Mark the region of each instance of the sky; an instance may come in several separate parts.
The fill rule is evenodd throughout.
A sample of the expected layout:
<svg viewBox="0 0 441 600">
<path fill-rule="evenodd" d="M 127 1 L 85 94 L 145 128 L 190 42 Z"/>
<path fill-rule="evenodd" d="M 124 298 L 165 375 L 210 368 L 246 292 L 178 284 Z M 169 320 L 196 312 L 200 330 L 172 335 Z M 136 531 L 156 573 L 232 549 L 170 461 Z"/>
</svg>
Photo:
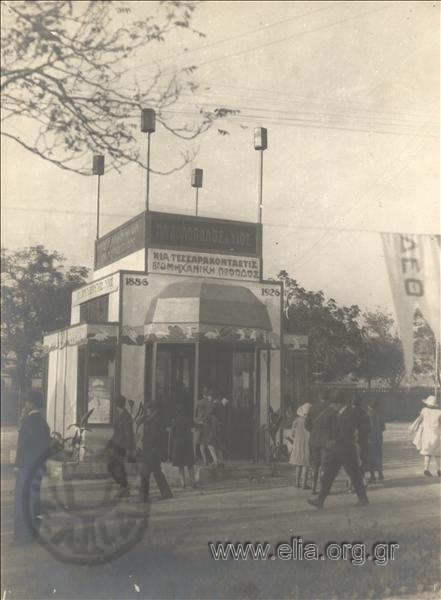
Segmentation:
<svg viewBox="0 0 441 600">
<path fill-rule="evenodd" d="M 155 65 L 169 75 L 186 66 L 196 65 L 195 78 L 200 88 L 192 95 L 183 95 L 172 109 L 177 119 L 191 119 L 198 107 L 227 107 L 240 111 L 197 139 L 198 157 L 181 171 L 168 176 L 150 176 L 150 209 L 190 214 L 194 211 L 194 191 L 190 186 L 191 168 L 204 168 L 204 186 L 199 195 L 200 214 L 249 221 L 257 219 L 258 154 L 253 147 L 253 127 L 267 127 L 269 146 L 264 155 L 264 277 L 274 277 L 282 268 L 309 290 L 320 290 L 344 304 L 358 304 L 366 310 L 378 307 L 394 312 L 379 232 L 439 233 L 440 216 L 439 145 L 439 2 L 265 2 L 201 2 L 195 11 L 193 26 L 207 36 L 203 39 L 178 30 L 166 42 L 137 56 L 128 67 L 126 85 L 148 85 Z M 2 150 L 2 245 L 12 249 L 39 243 L 65 254 L 68 264 L 92 265 L 96 220 L 96 179 L 64 172 L 6 140 Z M 144 210 L 145 171 L 132 165 L 119 173 L 107 173 L 102 179 L 101 234 Z M 152 168 L 165 169 L 177 164 L 182 146 L 159 126 L 152 136 Z M 152 14 L 155 2 L 130 2 L 133 12 L 141 17 Z M 229 135 L 219 135 L 218 128 L 227 130 Z M 139 144 L 147 143 L 140 134 Z M 140 119 L 135 113 L 127 118 Z"/>
</svg>

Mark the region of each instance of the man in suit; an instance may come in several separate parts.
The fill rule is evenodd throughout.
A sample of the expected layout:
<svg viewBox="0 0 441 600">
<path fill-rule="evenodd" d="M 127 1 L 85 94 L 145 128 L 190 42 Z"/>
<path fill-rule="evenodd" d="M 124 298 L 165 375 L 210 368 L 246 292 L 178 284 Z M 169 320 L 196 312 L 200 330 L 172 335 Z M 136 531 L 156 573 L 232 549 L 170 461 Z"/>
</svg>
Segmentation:
<svg viewBox="0 0 441 600">
<path fill-rule="evenodd" d="M 314 403 L 305 420 L 305 429 L 310 432 L 309 444 L 310 448 L 310 460 L 313 473 L 312 495 L 317 494 L 317 486 L 319 478 L 319 474 L 323 472 L 328 452 L 328 445 L 331 438 L 332 424 L 334 418 L 335 412 L 326 402 L 326 396 L 321 392 L 317 403 Z"/>
<path fill-rule="evenodd" d="M 167 499 L 173 496 L 167 481 L 161 469 L 161 459 L 162 427 L 157 404 L 152 402 L 145 406 L 143 445 L 143 461 L 141 479 L 141 496 L 143 501 L 148 502 L 149 500 L 150 476 L 153 474 L 161 494 L 161 499 Z"/>
<path fill-rule="evenodd" d="M 323 508 L 325 500 L 341 467 L 344 467 L 358 496 L 357 506 L 364 506 L 369 504 L 358 461 L 357 452 L 355 444 L 356 433 L 362 454 L 366 453 L 367 439 L 365 424 L 358 412 L 346 405 L 341 393 L 331 400 L 331 406 L 335 412 L 334 418 L 330 424 L 330 440 L 328 444 L 329 452 L 325 464 L 320 492 L 317 499 L 307 498 L 308 503 L 319 509 Z"/>
<path fill-rule="evenodd" d="M 131 460 L 134 454 L 135 448 L 135 443 L 132 418 L 126 407 L 126 398 L 122 395 L 118 395 L 115 400 L 114 432 L 107 445 L 110 456 L 110 460 L 108 464 L 108 470 L 117 483 L 121 485 L 124 495 L 129 495 L 127 476 L 124 464 L 124 460 Z"/>
<path fill-rule="evenodd" d="M 43 408 L 43 397 L 39 392 L 31 391 L 26 401 L 20 426 L 18 438 L 15 466 L 16 476 L 14 534 L 16 543 L 24 542 L 30 539 L 30 535 L 25 519 L 24 508 L 25 502 L 29 506 L 34 525 L 38 527 L 41 523 L 39 485 L 30 485 L 29 479 L 36 465 L 50 446 L 50 431 L 46 421 L 40 412 Z M 35 473 L 34 480 L 43 475 L 44 464 L 40 464 L 40 474 Z M 30 498 L 23 497 L 29 489 Z"/>
</svg>

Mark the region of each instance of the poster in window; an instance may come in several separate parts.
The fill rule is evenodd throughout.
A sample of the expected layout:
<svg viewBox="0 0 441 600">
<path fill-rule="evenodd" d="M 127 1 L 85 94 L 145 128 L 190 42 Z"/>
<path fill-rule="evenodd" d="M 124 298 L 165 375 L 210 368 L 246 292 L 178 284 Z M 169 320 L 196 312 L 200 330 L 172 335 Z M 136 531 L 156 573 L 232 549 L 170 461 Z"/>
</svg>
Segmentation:
<svg viewBox="0 0 441 600">
<path fill-rule="evenodd" d="M 105 376 L 89 376 L 88 395 L 88 410 L 94 409 L 91 415 L 89 421 L 90 424 L 110 424 L 111 414 L 111 407 L 113 384 L 113 378 Z"/>
</svg>

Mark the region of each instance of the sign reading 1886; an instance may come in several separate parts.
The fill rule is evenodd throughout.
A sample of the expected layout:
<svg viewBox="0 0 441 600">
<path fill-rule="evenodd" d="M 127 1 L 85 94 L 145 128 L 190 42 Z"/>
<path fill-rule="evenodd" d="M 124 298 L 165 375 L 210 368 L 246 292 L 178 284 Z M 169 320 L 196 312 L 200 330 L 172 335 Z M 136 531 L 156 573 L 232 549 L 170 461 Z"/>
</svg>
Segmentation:
<svg viewBox="0 0 441 600">
<path fill-rule="evenodd" d="M 258 225 L 252 223 L 214 219 L 153 212 L 149 216 L 149 245 L 164 248 L 170 248 L 205 251 L 212 251 L 221 253 L 234 254 L 257 257 L 260 253 L 258 230 Z"/>
</svg>

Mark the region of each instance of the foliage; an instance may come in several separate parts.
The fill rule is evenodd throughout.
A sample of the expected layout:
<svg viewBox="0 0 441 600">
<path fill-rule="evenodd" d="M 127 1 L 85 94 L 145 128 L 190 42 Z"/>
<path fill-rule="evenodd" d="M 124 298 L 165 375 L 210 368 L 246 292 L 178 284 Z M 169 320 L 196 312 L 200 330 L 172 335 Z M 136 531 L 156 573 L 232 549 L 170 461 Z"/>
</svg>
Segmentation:
<svg viewBox="0 0 441 600">
<path fill-rule="evenodd" d="M 357 361 L 363 341 L 361 328 L 359 322 L 361 311 L 357 304 L 349 307 L 339 306 L 333 298 L 326 299 L 322 291 L 316 292 L 308 291 L 288 275 L 287 271 L 281 271 L 277 277 L 284 283 L 284 309 L 285 331 L 309 336 L 309 357 L 311 374 L 316 380 L 329 381 L 338 379 L 353 372 L 357 365 Z"/>
<path fill-rule="evenodd" d="M 204 35 L 191 27 L 196 3 L 191 1 L 162 1 L 158 3 L 141 3 L 150 10 L 156 8 L 155 15 L 137 19 L 128 2 L 98 0 L 78 2 L 68 0 L 50 1 L 32 1 L 2 2 L 2 112 L 3 136 L 13 140 L 29 151 L 64 169 L 86 175 L 90 174 L 90 154 L 97 153 L 107 155 L 107 169 L 119 169 L 128 162 L 146 166 L 140 154 L 139 131 L 140 108 L 149 106 L 157 111 L 157 119 L 167 132 L 183 140 L 193 140 L 212 125 L 215 120 L 235 111 L 225 108 L 210 111 L 197 109 L 190 123 L 169 110 L 183 92 L 192 93 L 198 88 L 193 76 L 196 67 L 188 67 L 177 73 L 163 72 L 151 65 L 151 79 L 148 85 L 140 85 L 128 79 L 138 52 L 142 52 L 142 62 L 149 62 L 149 45 L 163 43 L 174 30 L 184 30 L 198 36 Z M 168 173 L 180 168 L 194 158 L 194 151 L 182 153 L 182 163 L 169 169 Z"/>
<path fill-rule="evenodd" d="M 414 373 L 416 376 L 420 376 L 428 374 L 433 375 L 435 374 L 435 337 L 432 330 L 424 318 L 421 312 L 418 309 L 415 314 L 414 325 Z M 438 385 L 441 383 L 438 380 Z M 439 364 L 438 366 L 438 373 L 439 371 Z"/>
<path fill-rule="evenodd" d="M 88 422 L 90 417 L 94 410 L 93 408 L 86 413 L 81 417 L 78 422 L 73 424 L 69 425 L 67 429 L 74 427 L 75 431 L 73 437 L 64 439 L 64 443 L 69 442 L 70 444 L 72 455 L 73 460 L 80 461 L 86 453 L 87 450 L 84 445 L 85 431 L 92 431 L 88 426 Z"/>
<path fill-rule="evenodd" d="M 135 400 L 128 399 L 129 410 L 132 420 L 135 424 L 135 453 L 138 459 L 139 459 L 142 452 L 143 441 L 144 423 L 145 414 L 144 413 L 144 404 L 140 402 L 136 411 L 136 413 L 134 412 L 135 404 Z"/>
<path fill-rule="evenodd" d="M 397 389 L 405 373 L 402 347 L 400 339 L 394 329 L 394 321 L 392 316 L 377 309 L 376 311 L 364 313 L 363 341 L 357 366 L 353 373 L 357 376 L 365 379 L 370 383 L 374 379 L 384 379 L 392 389 Z"/>
<path fill-rule="evenodd" d="M 15 251 L 2 250 L 2 369 L 10 373 L 14 385 L 19 391 L 20 404 L 32 377 L 41 374 L 41 358 L 42 354 L 41 339 L 44 332 L 66 326 L 70 320 L 70 296 L 72 290 L 85 282 L 88 271 L 85 267 L 73 267 L 65 268 L 63 264 L 64 257 L 58 253 L 49 251 L 42 244 Z"/>
<path fill-rule="evenodd" d="M 262 428 L 267 432 L 269 439 L 269 461 L 272 466 L 272 470 L 271 475 L 276 475 L 278 471 L 278 465 L 284 457 L 284 446 L 279 439 L 279 433 L 282 423 L 282 417 L 279 410 L 274 410 L 270 405 L 268 415 L 268 423 Z"/>
</svg>

